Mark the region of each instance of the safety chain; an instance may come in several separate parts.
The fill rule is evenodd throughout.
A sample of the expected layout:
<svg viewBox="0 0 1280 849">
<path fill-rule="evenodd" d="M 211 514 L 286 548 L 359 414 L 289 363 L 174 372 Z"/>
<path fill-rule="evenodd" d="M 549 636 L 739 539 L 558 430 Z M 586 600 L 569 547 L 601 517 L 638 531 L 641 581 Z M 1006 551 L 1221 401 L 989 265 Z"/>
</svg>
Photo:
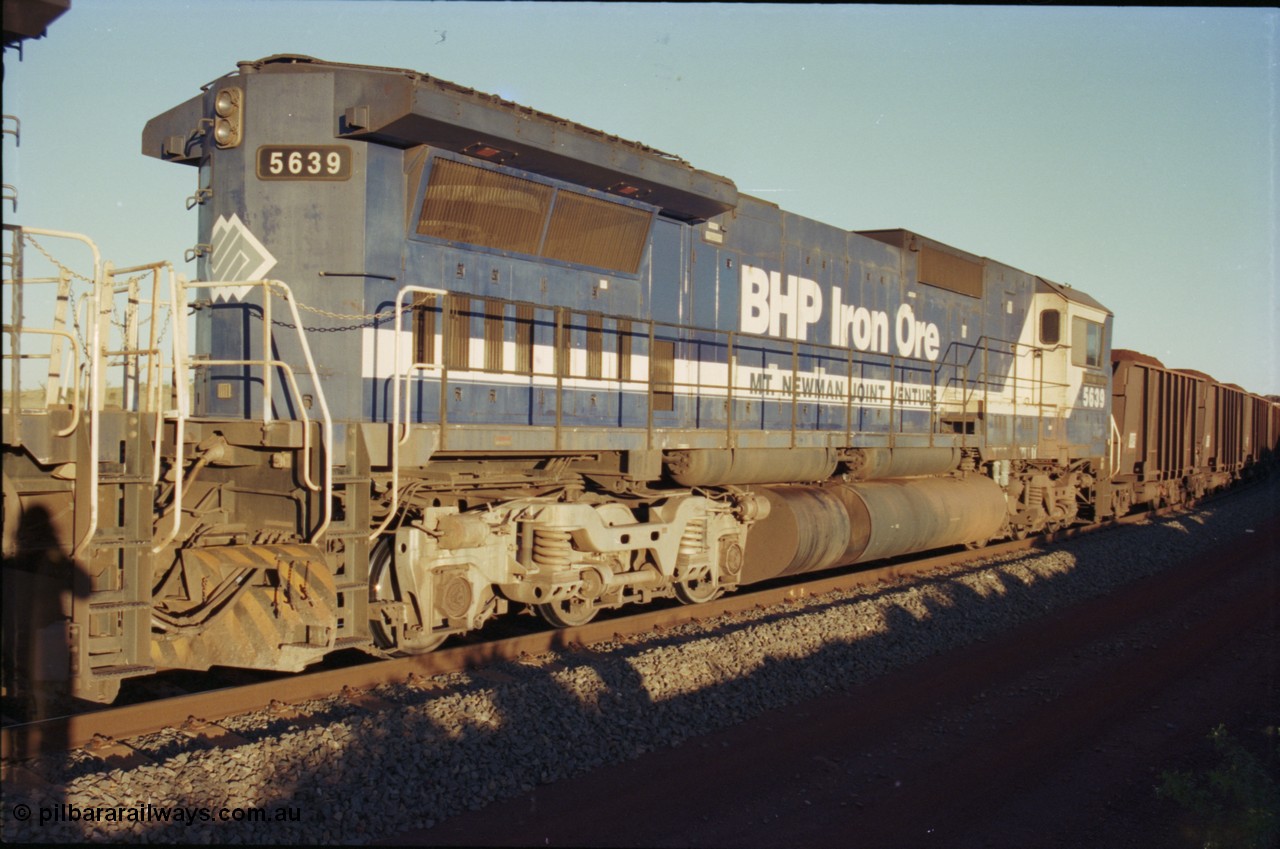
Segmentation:
<svg viewBox="0 0 1280 849">
<path fill-rule="evenodd" d="M 336 313 L 308 306 L 300 302 L 296 302 L 299 308 L 326 317 L 345 320 L 361 320 L 361 323 L 342 326 L 317 327 L 304 325 L 303 330 L 309 333 L 325 333 L 342 332 L 370 327 L 375 328 L 393 318 L 395 312 L 385 311 L 372 314 L 357 315 Z M 293 330 L 296 325 L 273 318 L 272 325 Z"/>
<path fill-rule="evenodd" d="M 68 310 L 70 313 L 76 338 L 80 345 L 86 365 L 89 361 L 89 348 L 82 328 L 80 324 L 80 311 L 73 292 L 68 291 L 67 295 L 68 301 Z"/>
<path fill-rule="evenodd" d="M 29 233 L 23 233 L 25 240 L 38 250 L 47 260 L 61 271 L 69 276 L 93 285 L 95 281 L 90 278 L 71 269 L 59 261 Z M 137 275 L 117 282 L 127 284 L 134 283 L 142 280 L 144 275 Z"/>
<path fill-rule="evenodd" d="M 366 328 L 375 328 L 392 318 L 393 313 L 378 313 L 371 316 L 371 320 L 356 324 L 334 327 L 303 326 L 303 330 L 309 333 L 327 333 L 342 332 Z M 272 324 L 281 328 L 294 329 L 296 325 L 273 318 Z"/>
<path fill-rule="evenodd" d="M 92 285 L 95 281 L 69 268 L 60 262 L 36 240 L 34 236 L 24 232 L 24 236 L 25 240 L 38 250 L 50 263 L 54 265 L 62 272 L 67 275 L 81 280 Z"/>
<path fill-rule="evenodd" d="M 303 303 L 299 301 L 295 301 L 300 309 L 316 314 L 331 318 L 351 320 L 362 320 L 367 321 L 380 319 L 393 313 L 386 310 L 370 314 L 347 314 L 334 312 L 311 306 Z M 272 286 L 273 290 L 280 287 Z"/>
<path fill-rule="evenodd" d="M 70 268 L 58 260 L 31 234 L 23 233 L 24 239 L 62 273 L 70 277 L 95 286 L 94 280 Z M 89 358 L 89 351 L 80 322 L 79 311 L 74 291 L 67 291 L 69 309 L 75 334 L 85 357 Z M 123 335 L 126 329 L 123 322 L 112 309 L 111 324 Z M 169 316 L 166 311 L 165 322 L 157 336 L 157 340 L 163 339 L 168 329 Z M 131 284 L 142 280 L 144 275 L 136 275 L 119 282 L 125 284 Z M 113 365 L 124 358 L 117 357 L 112 360 Z M 147 321 L 154 321 L 154 314 L 148 316 Z"/>
<path fill-rule="evenodd" d="M 308 305 L 295 299 L 294 303 L 301 310 L 325 317 L 345 321 L 356 321 L 361 323 L 335 327 L 325 327 L 303 326 L 303 330 L 309 333 L 343 332 L 371 327 L 378 327 L 394 317 L 394 310 L 385 310 L 374 313 L 356 314 L 340 313 Z M 273 326 L 291 329 L 297 328 L 294 324 L 273 318 L 272 322 Z M 199 311 L 212 305 L 209 301 L 201 301 L 190 304 L 193 311 Z M 283 291 L 280 287 L 268 282 L 269 288 L 278 291 Z"/>
<path fill-rule="evenodd" d="M 362 323 L 339 327 L 303 327 L 306 332 L 340 332 L 378 326 L 395 316 L 393 310 L 385 310 L 374 313 L 357 314 L 341 313 L 311 306 L 296 300 L 294 300 L 299 309 L 328 318 L 345 321 L 357 321 Z M 30 234 L 24 234 L 24 238 L 52 264 L 67 275 L 93 285 L 94 281 L 90 278 L 71 269 L 60 262 Z M 291 329 L 296 328 L 293 324 L 273 319 L 273 325 Z M 190 305 L 193 311 L 198 311 L 209 305 L 207 302 L 196 302 Z M 141 275 L 122 282 L 128 283 L 137 280 L 142 280 Z M 123 325 L 118 321 L 113 321 L 117 328 L 123 330 Z M 268 284 L 271 289 L 282 291 L 278 286 Z"/>
<path fill-rule="evenodd" d="M 89 357 L 89 348 L 82 328 L 80 324 L 80 311 L 76 299 L 75 292 L 69 289 L 67 293 L 68 309 L 70 313 L 72 326 L 86 363 Z M 69 278 L 75 278 L 93 285 L 93 280 L 71 269 L 59 261 L 30 234 L 24 232 L 23 237 L 53 265 Z"/>
</svg>

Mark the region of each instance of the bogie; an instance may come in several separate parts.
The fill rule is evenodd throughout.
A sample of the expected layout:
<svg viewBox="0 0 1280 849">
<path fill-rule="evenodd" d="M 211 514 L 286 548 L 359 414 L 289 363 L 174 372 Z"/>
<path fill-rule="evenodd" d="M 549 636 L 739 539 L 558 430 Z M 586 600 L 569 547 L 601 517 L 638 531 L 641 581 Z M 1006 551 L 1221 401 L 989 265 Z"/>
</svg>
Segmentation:
<svg viewBox="0 0 1280 849">
<path fill-rule="evenodd" d="M 44 388 L 10 386 L 3 440 L 5 586 L 33 570 L 56 587 L 41 627 L 58 636 L 61 683 L 83 697 L 109 701 L 120 681 L 163 667 L 301 669 L 340 647 L 393 655 L 427 652 L 516 608 L 567 628 L 608 610 L 667 597 L 695 605 L 766 579 L 1119 517 L 1139 503 L 1184 503 L 1263 470 L 1280 448 L 1280 404 L 1110 347 L 1112 313 L 1085 293 L 901 229 L 851 232 L 784 211 L 670 155 L 417 73 L 275 56 L 251 63 L 146 125 L 143 151 L 199 174 L 199 282 L 171 279 L 148 296 L 112 271 L 61 283 L 60 303 L 96 303 L 104 339 L 78 340 L 74 316 L 54 314 Z M 27 238 L 10 225 L 14 266 L 21 269 Z M 169 337 L 144 345 L 139 328 L 175 327 Z M 31 336 L 20 310 L 6 334 Z M 195 340 L 178 333 L 192 310 Z"/>
</svg>

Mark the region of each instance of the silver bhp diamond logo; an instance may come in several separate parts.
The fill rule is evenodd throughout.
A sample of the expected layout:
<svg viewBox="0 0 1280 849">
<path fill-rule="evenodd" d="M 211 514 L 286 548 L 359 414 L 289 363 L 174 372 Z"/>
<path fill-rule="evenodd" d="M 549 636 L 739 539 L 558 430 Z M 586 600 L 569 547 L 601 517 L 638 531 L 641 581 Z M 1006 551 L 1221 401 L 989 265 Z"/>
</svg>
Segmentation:
<svg viewBox="0 0 1280 849">
<path fill-rule="evenodd" d="M 211 281 L 238 281 L 261 280 L 268 271 L 277 264 L 277 260 L 253 234 L 237 215 L 233 214 L 229 219 L 221 215 L 214 224 L 211 241 L 211 255 L 208 269 Z M 252 287 L 243 286 L 239 287 L 223 287 L 213 290 L 215 301 L 225 297 L 229 300 L 242 298 Z"/>
</svg>

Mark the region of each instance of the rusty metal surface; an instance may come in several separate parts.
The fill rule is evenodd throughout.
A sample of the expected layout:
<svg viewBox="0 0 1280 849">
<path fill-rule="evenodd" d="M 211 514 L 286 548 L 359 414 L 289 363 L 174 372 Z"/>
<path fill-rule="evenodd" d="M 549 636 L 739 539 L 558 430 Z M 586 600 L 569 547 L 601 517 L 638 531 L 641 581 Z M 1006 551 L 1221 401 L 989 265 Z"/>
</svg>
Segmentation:
<svg viewBox="0 0 1280 849">
<path fill-rule="evenodd" d="M 988 478 L 973 476 L 963 479 L 941 478 L 906 478 L 832 486 L 776 486 L 758 490 L 770 502 L 769 514 L 748 538 L 742 583 L 749 584 L 785 575 L 793 575 L 969 543 L 983 543 L 996 536 L 1006 515 L 1006 499 L 998 485 Z"/>
<path fill-rule="evenodd" d="M 156 666 L 200 669 L 218 665 L 267 670 L 300 671 L 333 648 L 335 635 L 329 624 L 339 618 L 335 580 L 320 549 L 313 545 L 289 544 L 285 545 L 235 545 L 183 550 L 181 555 L 188 574 L 202 586 L 226 588 L 224 595 L 214 594 L 191 605 L 190 610 L 164 611 L 169 633 L 152 643 L 151 657 Z"/>
<path fill-rule="evenodd" d="M 741 579 L 743 584 L 750 584 L 790 574 L 799 574 L 831 566 L 837 563 L 845 551 L 853 531 L 848 514 L 833 489 L 815 486 L 776 486 L 761 489 L 757 492 L 769 502 L 769 513 L 748 536 L 745 551 L 745 563 Z"/>
<path fill-rule="evenodd" d="M 6 47 L 18 46 L 25 40 L 45 37 L 47 28 L 70 8 L 70 0 L 3 0 L 3 42 Z"/>
<path fill-rule="evenodd" d="M 120 740 L 179 726 L 193 716 L 213 722 L 225 717 L 266 709 L 283 701 L 297 703 L 380 686 L 407 682 L 411 676 L 432 676 L 536 654 L 646 633 L 696 621 L 843 590 L 922 575 L 941 568 L 986 560 L 994 557 L 1026 551 L 1049 542 L 1110 527 L 1097 525 L 1039 538 L 1004 543 L 979 550 L 947 553 L 798 583 L 735 594 L 710 603 L 655 610 L 570 628 L 536 633 L 438 651 L 423 655 L 298 675 L 291 678 L 169 698 L 139 704 L 9 726 L 0 730 L 0 754 L 5 762 L 24 760 L 42 753 L 86 747 L 96 736 Z M 1152 514 L 1136 514 L 1121 521 L 1126 524 L 1146 520 Z"/>
<path fill-rule="evenodd" d="M 1280 521 L 1272 521 L 1243 543 L 1188 559 L 1168 570 L 983 640 L 955 647 L 903 668 L 630 759 L 548 782 L 476 809 L 384 839 L 382 845 L 451 846 L 614 846 L 755 847 L 948 846 L 1192 846 L 1190 819 L 1152 791 L 1162 770 L 1204 762 L 1208 730 L 1224 721 L 1235 737 L 1261 756 L 1270 744 L 1256 731 L 1272 723 L 1278 656 L 1264 647 L 1276 642 L 1280 587 L 1268 569 L 1280 539 Z M 698 799 L 695 805 L 670 804 L 672 799 Z"/>
<path fill-rule="evenodd" d="M 749 448 L 745 449 L 711 449 L 669 452 L 667 460 L 671 467 L 673 479 L 683 486 L 731 485 L 769 483 L 784 483 L 790 481 L 821 481 L 830 478 L 837 466 L 836 452 L 829 448 Z"/>
<path fill-rule="evenodd" d="M 972 542 L 985 542 L 997 535 L 1007 512 L 1006 498 L 1000 487 L 989 478 L 975 476 L 963 479 L 947 478 L 900 479 L 855 484 L 845 488 L 865 505 L 869 538 L 855 560 L 846 562 L 870 562 L 894 556 Z"/>
</svg>

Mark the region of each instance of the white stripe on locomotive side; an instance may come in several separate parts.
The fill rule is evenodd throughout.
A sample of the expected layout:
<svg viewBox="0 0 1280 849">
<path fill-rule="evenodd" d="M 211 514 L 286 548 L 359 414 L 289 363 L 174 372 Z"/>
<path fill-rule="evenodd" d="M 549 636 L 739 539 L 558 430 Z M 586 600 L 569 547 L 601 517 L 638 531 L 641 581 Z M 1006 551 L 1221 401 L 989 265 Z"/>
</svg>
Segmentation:
<svg viewBox="0 0 1280 849">
<path fill-rule="evenodd" d="M 800 402 L 838 408 L 848 405 L 922 410 L 960 405 L 964 392 L 932 385 L 927 381 L 895 381 L 877 378 L 850 378 L 847 374 L 830 373 L 822 367 L 796 372 L 776 366 L 751 366 L 737 362 L 733 370 L 735 400 L 789 402 L 793 397 Z M 587 351 L 577 348 L 570 352 L 569 375 L 558 379 L 554 374 L 555 346 L 534 344 L 532 354 L 534 375 L 514 373 L 517 358 L 515 342 L 503 342 L 502 372 L 449 369 L 450 384 L 485 384 L 495 386 L 553 388 L 558 385 L 570 390 L 647 393 L 650 357 L 634 352 L 630 357 L 630 380 L 618 380 L 620 358 L 615 351 L 602 351 L 600 379 L 582 376 L 587 369 Z M 363 377 L 388 380 L 395 371 L 395 343 L 399 342 L 401 370 L 412 364 L 412 335 L 385 328 L 364 328 L 363 333 Z M 728 364 L 678 358 L 672 363 L 675 394 L 728 399 Z M 470 363 L 484 362 L 485 339 L 473 337 L 469 342 Z M 442 339 L 438 333 L 433 340 L 436 363 L 441 361 Z M 421 370 L 419 379 L 431 380 L 437 368 Z"/>
</svg>

